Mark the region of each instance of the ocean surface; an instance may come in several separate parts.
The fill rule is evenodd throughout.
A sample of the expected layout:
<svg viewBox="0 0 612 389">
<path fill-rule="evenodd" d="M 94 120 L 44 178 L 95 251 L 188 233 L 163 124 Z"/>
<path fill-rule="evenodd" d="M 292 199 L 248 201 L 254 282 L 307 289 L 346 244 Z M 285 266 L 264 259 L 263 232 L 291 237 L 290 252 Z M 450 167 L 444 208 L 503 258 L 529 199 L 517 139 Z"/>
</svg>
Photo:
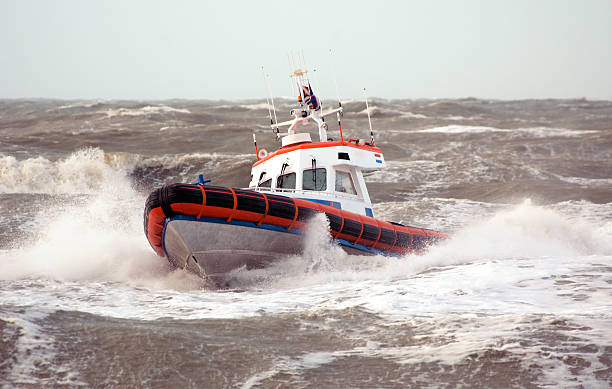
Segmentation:
<svg viewBox="0 0 612 389">
<path fill-rule="evenodd" d="M 195 182 L 200 172 L 217 185 L 247 187 L 254 156 L 251 133 L 256 132 L 259 147 L 271 151 L 278 147 L 270 129 L 266 101 L 100 101 L 0 100 L 0 385 L 5 387 L 298 388 L 603 388 L 612 387 L 612 101 L 570 100 L 493 101 L 468 98 L 451 100 L 374 100 L 370 103 L 376 143 L 384 152 L 389 168 L 366 174 L 376 217 L 441 230 L 452 237 L 426 253 L 398 258 L 351 256 L 329 242 L 324 218 L 316 218 L 308 229 L 306 252 L 265 269 L 233 271 L 228 289 L 209 290 L 199 278 L 169 268 L 165 260 L 156 256 L 143 235 L 144 200 L 153 188 L 171 182 Z M 347 100 L 343 122 L 344 137 L 369 138 L 365 103 Z M 277 103 L 279 120 L 289 120 L 290 100 Z M 330 121 L 329 137 L 338 138 L 336 119 Z"/>
</svg>

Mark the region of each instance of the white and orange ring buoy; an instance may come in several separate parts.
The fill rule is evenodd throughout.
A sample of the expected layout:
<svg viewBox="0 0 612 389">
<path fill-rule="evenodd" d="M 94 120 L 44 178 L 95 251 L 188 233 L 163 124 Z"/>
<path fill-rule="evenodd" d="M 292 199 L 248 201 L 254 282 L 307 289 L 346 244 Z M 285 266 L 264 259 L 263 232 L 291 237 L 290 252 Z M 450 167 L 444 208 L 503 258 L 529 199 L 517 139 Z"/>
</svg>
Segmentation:
<svg viewBox="0 0 612 389">
<path fill-rule="evenodd" d="M 266 158 L 268 154 L 267 150 L 263 149 L 260 149 L 258 153 L 258 157 L 261 159 Z"/>
</svg>

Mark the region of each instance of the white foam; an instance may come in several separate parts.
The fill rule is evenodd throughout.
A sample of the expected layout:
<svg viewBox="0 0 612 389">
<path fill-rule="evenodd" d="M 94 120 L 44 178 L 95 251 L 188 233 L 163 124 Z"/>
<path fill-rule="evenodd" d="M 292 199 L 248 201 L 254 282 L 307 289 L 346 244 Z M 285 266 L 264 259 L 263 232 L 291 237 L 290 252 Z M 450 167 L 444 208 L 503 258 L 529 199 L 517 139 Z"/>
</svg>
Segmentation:
<svg viewBox="0 0 612 389">
<path fill-rule="evenodd" d="M 376 106 L 375 104 L 369 104 L 369 111 L 370 115 L 375 116 L 380 115 L 401 117 L 411 119 L 426 119 L 430 117 L 419 113 L 414 113 L 409 111 L 405 111 L 401 109 L 388 108 Z M 366 117 L 368 113 L 368 108 L 358 111 L 355 115 L 361 117 Z M 402 133 L 407 132 L 402 130 L 388 130 L 384 132 L 398 133 Z"/>
<path fill-rule="evenodd" d="M 74 310 L 74 303 L 83 311 L 111 316 L 151 319 L 166 316 L 178 316 L 185 318 L 250 316 L 259 314 L 321 308 L 342 309 L 358 305 L 388 315 L 417 315 L 482 310 L 483 304 L 492 312 L 509 313 L 551 312 L 576 313 L 583 312 L 587 303 L 595 312 L 609 304 L 594 297 L 591 302 L 574 302 L 556 294 L 553 275 L 579 273 L 587 263 L 610 262 L 612 254 L 612 229 L 565 217 L 554 211 L 526 203 L 460 230 L 448 241 L 430 249 L 425 255 L 410 255 L 400 259 L 377 256 L 351 256 L 328 241 L 326 221 L 316 219 L 308 234 L 309 242 L 304 255 L 290 258 L 266 269 L 233 272 L 233 285 L 252 292 L 237 294 L 221 294 L 213 292 L 185 291 L 200 285 L 181 277 L 182 272 L 167 274 L 164 261 L 153 254 L 142 233 L 141 198 L 132 197 L 128 202 L 137 205 L 127 206 L 110 199 L 112 195 L 95 200 L 88 206 L 68 206 L 43 229 L 40 239 L 29 246 L 0 253 L 3 264 L 0 275 L 6 281 L 32 276 L 67 282 L 116 281 L 127 282 L 125 287 L 96 285 L 104 290 L 104 301 L 84 302 L 76 292 L 74 296 L 47 296 L 46 288 L 54 289 L 52 280 L 40 290 L 18 295 L 10 292 L 0 292 L 0 297 L 9 304 L 40 304 Z M 128 285 L 145 285 L 152 290 L 144 294 Z M 85 294 L 90 287 L 84 284 L 80 286 Z M 174 287 L 175 291 L 155 291 Z"/>
<path fill-rule="evenodd" d="M 524 371 L 534 372 L 538 381 L 530 383 L 545 387 L 572 386 L 577 384 L 586 387 L 606 387 L 605 377 L 601 380 L 597 379 L 595 373 L 607 369 L 605 362 L 605 348 L 609 341 L 610 321 L 586 316 L 565 317 L 542 315 L 505 314 L 501 315 L 449 314 L 435 317 L 408 317 L 389 323 L 378 322 L 375 328 L 365 330 L 353 328 L 350 332 L 353 342 L 364 345 L 349 349 L 324 352 L 307 353 L 296 357 L 282 357 L 268 370 L 252 376 L 243 384 L 243 388 L 255 387 L 262 382 L 279 374 L 290 377 L 291 382 L 298 381 L 305 370 L 316 368 L 346 357 L 383 358 L 402 365 L 412 365 L 418 369 L 424 364 L 433 364 L 451 374 L 475 359 L 488 358 L 493 363 L 521 364 Z M 399 333 L 395 329 L 410 328 L 409 341 L 379 343 L 370 339 Z M 421 382 L 436 382 L 437 370 L 431 371 L 426 367 L 421 372 Z M 564 321 L 568 323 L 560 328 L 554 324 Z M 584 361 L 579 368 L 576 363 L 578 359 Z M 459 373 L 455 379 L 460 379 L 466 373 Z M 415 377 L 412 372 L 410 376 L 414 381 Z M 477 362 L 475 366 L 482 366 Z"/>
<path fill-rule="evenodd" d="M 142 206 L 145 197 L 131 190 L 128 179 L 119 175 L 98 181 L 96 194 L 86 198 L 70 199 L 45 207 L 36 218 L 35 223 L 38 227 L 38 239 L 33 242 L 22 242 L 19 249 L 13 250 L 2 255 L 3 266 L 0 272 L 1 279 L 15 279 L 27 277 L 48 277 L 56 279 L 121 279 L 126 277 L 126 273 L 143 270 L 138 267 L 148 268 L 153 265 L 152 256 L 142 232 Z"/>
<path fill-rule="evenodd" d="M 125 153 L 106 153 L 98 148 L 85 148 L 74 152 L 64 159 L 53 161 L 40 157 L 18 160 L 12 156 L 0 156 L 0 193 L 32 193 L 55 194 L 96 194 L 103 190 L 105 185 L 129 188 L 131 184 L 127 175 L 136 168 L 140 167 L 144 169 L 155 166 L 162 166 L 167 169 L 173 169 L 179 167 L 202 165 L 203 171 L 215 170 L 223 167 L 231 169 L 254 157 L 250 154 L 208 153 L 196 153 L 173 155 L 165 155 L 150 157 Z M 188 177 L 192 180 L 196 177 Z"/>
<path fill-rule="evenodd" d="M 155 166 L 162 166 L 167 169 L 172 169 L 187 165 L 201 164 L 202 161 L 207 160 L 202 167 L 203 171 L 223 169 L 231 169 L 243 163 L 247 160 L 254 160 L 254 154 L 248 154 L 219 153 L 217 152 L 209 153 L 197 152 L 199 153 L 177 154 L 168 154 L 150 157 L 145 157 L 137 156 L 137 160 L 133 164 L 134 167 L 140 166 L 144 167 Z"/>
<path fill-rule="evenodd" d="M 414 131 L 412 132 L 425 133 L 463 134 L 475 134 L 491 132 L 498 132 L 519 134 L 528 135 L 539 138 L 559 136 L 562 137 L 571 137 L 596 133 L 599 131 L 591 130 L 576 130 L 559 128 L 539 127 L 527 128 L 507 129 L 483 126 L 450 125 L 446 126 L 432 128 Z"/>
<path fill-rule="evenodd" d="M 190 114 L 191 112 L 186 109 L 179 109 L 163 105 L 159 106 L 145 106 L 141 108 L 124 108 L 108 109 L 104 111 L 108 118 L 119 116 L 144 116 L 156 114 L 171 113 L 177 113 Z"/>
<path fill-rule="evenodd" d="M 557 176 L 560 180 L 566 182 L 586 187 L 608 186 L 612 185 L 612 178 L 601 178 L 597 179 L 593 178 L 575 177 L 571 177 Z"/>
<path fill-rule="evenodd" d="M 2 320 L 8 322 L 10 326 L 18 328 L 19 336 L 16 342 L 16 354 L 12 355 L 14 362 L 5 382 L 9 382 L 14 385 L 37 386 L 42 384 L 66 386 L 71 385 L 82 386 L 86 384 L 79 379 L 78 373 L 69 366 L 58 362 L 55 346 L 55 340 L 51 334 L 42 331 L 39 323 L 46 318 L 47 312 L 37 309 L 25 309 L 22 313 L 10 313 L 10 316 L 1 317 Z M 35 378 L 35 372 L 39 374 Z"/>
<path fill-rule="evenodd" d="M 117 164 L 122 161 L 114 157 L 107 160 L 105 153 L 101 149 L 95 148 L 87 148 L 76 151 L 64 159 L 54 162 L 42 157 L 31 158 L 24 160 L 18 160 L 12 156 L 6 156 L 0 157 L 0 193 L 34 193 L 57 194 L 89 194 L 98 192 L 105 183 L 112 182 L 116 183 L 121 182 L 121 186 L 130 185 L 125 176 L 124 166 Z"/>
<path fill-rule="evenodd" d="M 241 386 L 241 388 L 246 389 L 260 386 L 264 380 L 271 378 L 279 374 L 294 376 L 300 376 L 304 370 L 314 369 L 326 364 L 333 362 L 337 357 L 344 354 L 340 352 L 313 352 L 311 353 L 306 353 L 298 357 L 282 357 L 274 364 L 273 368 L 263 372 L 258 373 L 248 378 Z"/>
<path fill-rule="evenodd" d="M 407 118 L 424 119 L 430 118 L 427 116 L 422 114 L 409 112 L 403 112 L 402 115 L 403 116 Z"/>
<path fill-rule="evenodd" d="M 491 218 L 460 231 L 447 242 L 420 256 L 411 255 L 401 260 L 375 257 L 353 257 L 341 258 L 323 272 L 315 270 L 310 273 L 285 273 L 284 281 L 276 285 L 308 286 L 310 297 L 319 289 L 342 295 L 342 303 L 332 302 L 331 306 L 337 309 L 355 306 L 364 306 L 376 312 L 401 315 L 418 315 L 438 313 L 482 311 L 483 304 L 492 312 L 508 313 L 543 312 L 576 314 L 584 311 L 584 302 L 569 302 L 566 297 L 557 295 L 552 275 L 579 272 L 584 266 L 586 258 L 609 261 L 612 250 L 610 237 L 593 234 L 593 226 L 571 220 L 553 211 L 525 203 L 511 210 L 500 212 Z M 606 303 L 594 301 L 591 309 L 599 312 L 606 307 Z M 301 290 L 292 289 L 292 296 L 301 295 Z M 419 274 L 425 270 L 439 269 L 431 273 Z M 365 288 L 368 292 L 362 296 L 359 290 Z M 539 300 L 532 301 L 535 290 Z"/>
<path fill-rule="evenodd" d="M 46 180 L 18 180 L 12 190 L 20 189 L 27 193 L 82 194 L 86 192 L 87 196 L 71 196 L 61 199 L 54 198 L 53 203 L 41 203 L 40 213 L 29 223 L 36 237 L 34 241 L 20 241 L 19 237 L 9 237 L 15 249 L 0 252 L 0 259 L 3 265 L 0 269 L 0 280 L 15 280 L 27 278 L 36 278 L 71 281 L 87 280 L 132 282 L 157 287 L 173 286 L 178 289 L 201 286 L 200 280 L 193 282 L 192 277 L 181 272 L 168 273 L 166 260 L 155 256 L 142 231 L 142 211 L 146 195 L 134 190 L 127 175 L 128 170 L 116 167 L 125 162 L 120 156 L 107 156 L 99 149 L 78 150 L 63 161 L 45 163 L 50 178 Z M 25 160 L 22 164 L 30 169 L 32 160 Z M 47 160 L 36 158 L 34 164 Z"/>
<path fill-rule="evenodd" d="M 373 209 L 377 219 L 395 221 L 405 225 L 419 226 L 449 233 L 458 229 L 474 223 L 494 213 L 508 207 L 508 205 L 473 201 L 463 199 L 418 197 L 411 201 L 401 201 L 383 202 L 374 204 Z"/>
<path fill-rule="evenodd" d="M 473 353 L 488 350 L 506 351 L 540 361 L 537 354 L 548 347 L 544 341 L 529 347 L 517 346 L 517 338 L 530 333 L 526 318 L 530 315 L 566 316 L 577 322 L 588 319 L 591 330 L 579 332 L 589 341 L 605 340 L 606 320 L 610 323 L 609 274 L 607 267 L 612 261 L 612 226 L 609 222 L 612 206 L 575 202 L 544 209 L 528 202 L 499 210 L 486 204 L 431 199 L 433 208 L 464 225 L 447 241 L 421 255 L 409 255 L 402 258 L 351 256 L 329 241 L 327 220 L 320 214 L 308 225 L 306 252 L 265 269 L 233 272 L 231 282 L 241 292 L 201 290 L 199 281 L 180 271 L 168 273 L 164 260 L 154 255 L 142 233 L 142 207 L 144 196 L 133 191 L 126 177 L 107 175 L 98 192 L 84 203 L 61 204 L 37 218 L 42 226 L 38 239 L 15 249 L 0 252 L 1 301 L 8 306 L 86 312 L 103 316 L 147 320 L 169 317 L 184 319 L 235 318 L 291 312 L 362 309 L 380 316 L 380 325 L 408 325 L 415 329 L 415 336 L 436 337 L 439 341 L 411 345 L 378 347 L 374 341 L 363 347 L 326 353 L 310 353 L 281 360 L 268 371 L 252 376 L 242 387 L 253 387 L 279 372 L 295 375 L 350 355 L 379 356 L 410 364 L 424 361 L 454 364 Z M 541 379 L 542 383 L 567 382 L 571 377 L 566 364 L 555 359 Z M 598 368 L 597 354 L 584 356 L 591 364 L 590 372 Z M 582 375 L 580 379 L 588 384 L 597 383 Z"/>
<path fill-rule="evenodd" d="M 356 116 L 361 116 L 359 117 L 368 116 L 368 111 L 371 116 L 383 115 L 390 116 L 402 116 L 405 114 L 401 110 L 379 107 L 372 104 L 367 108 L 362 110 L 356 113 Z M 414 118 L 414 115 L 410 116 Z"/>
<path fill-rule="evenodd" d="M 365 176 L 366 182 L 374 182 L 378 183 L 389 182 L 395 183 L 402 182 L 423 182 L 431 185 L 437 182 L 444 183 L 449 172 L 449 168 L 447 163 L 443 161 L 429 160 L 411 160 L 409 161 L 386 161 L 387 166 L 385 169 L 367 173 Z"/>
<path fill-rule="evenodd" d="M 265 110 L 272 109 L 272 105 L 267 103 L 253 103 L 251 104 L 240 104 L 222 105 L 214 106 L 214 108 L 219 109 L 234 109 L 237 107 L 250 110 Z M 278 110 L 278 102 L 276 106 Z"/>
<path fill-rule="evenodd" d="M 63 105 L 47 111 L 58 110 L 63 110 L 77 108 L 91 108 L 99 105 L 103 103 L 105 101 L 103 100 L 95 100 L 97 101 L 85 102 L 79 102 L 72 104 Z"/>
</svg>

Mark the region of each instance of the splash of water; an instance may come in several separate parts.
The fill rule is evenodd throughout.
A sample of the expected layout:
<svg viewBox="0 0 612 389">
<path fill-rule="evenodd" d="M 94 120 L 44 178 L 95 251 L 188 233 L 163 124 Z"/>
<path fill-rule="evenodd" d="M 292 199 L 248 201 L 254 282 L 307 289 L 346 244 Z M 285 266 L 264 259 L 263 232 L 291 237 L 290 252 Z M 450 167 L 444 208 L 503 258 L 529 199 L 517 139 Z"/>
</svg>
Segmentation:
<svg viewBox="0 0 612 389">
<path fill-rule="evenodd" d="M 134 177 L 144 180 L 184 180 L 193 179 L 200 171 L 216 171 L 220 169 L 234 169 L 239 167 L 251 158 L 249 154 L 209 153 L 168 154 L 156 156 L 146 156 L 119 152 L 107 153 L 99 148 L 85 148 L 76 151 L 65 158 L 53 161 L 41 156 L 20 160 L 12 156 L 0 156 L 0 193 L 43 194 L 57 195 L 96 194 L 102 190 L 106 190 L 109 183 L 119 184 L 123 188 L 130 188 Z"/>
<path fill-rule="evenodd" d="M 134 190 L 126 172 L 108 164 L 103 151 L 99 149 L 78 150 L 64 160 L 57 162 L 48 190 L 70 196 L 59 198 L 55 197 L 40 204 L 41 209 L 33 224 L 37 229 L 36 238 L 32 241 L 14 242 L 15 248 L 0 254 L 0 261 L 4 264 L 0 270 L 0 279 L 43 278 L 62 280 L 88 280 L 144 283 L 151 286 L 185 288 L 198 287 L 200 283 L 182 272 L 169 273 L 166 262 L 152 252 L 142 232 L 142 211 L 145 195 Z M 30 191 L 37 190 L 34 177 L 24 173 L 21 177 L 29 177 L 30 182 L 21 181 Z M 29 162 L 21 167 L 28 171 Z"/>
<path fill-rule="evenodd" d="M 0 157 L 0 193 L 33 193 L 56 194 L 94 194 L 102 190 L 106 190 L 111 182 L 120 188 L 130 187 L 125 172 L 126 166 L 121 163 L 126 162 L 115 158 L 111 158 L 99 148 L 86 148 L 74 152 L 65 158 L 54 162 L 40 156 L 20 161 L 11 156 Z"/>
<path fill-rule="evenodd" d="M 581 219 L 571 219 L 556 211 L 532 204 L 530 200 L 525 200 L 522 204 L 496 213 L 487 219 L 476 221 L 462 228 L 446 241 L 431 247 L 425 254 L 409 254 L 401 258 L 348 255 L 329 239 L 327 219 L 321 215 L 310 222 L 305 238 L 306 242 L 305 252 L 300 256 L 288 258 L 268 268 L 254 271 L 239 270 L 231 275 L 240 287 L 253 286 L 283 288 L 305 287 L 310 285 L 362 281 L 390 281 L 410 277 L 433 268 L 466 264 L 478 262 L 500 261 L 527 258 L 571 257 L 595 255 L 612 255 L 612 233 L 608 226 L 598 226 Z"/>
</svg>

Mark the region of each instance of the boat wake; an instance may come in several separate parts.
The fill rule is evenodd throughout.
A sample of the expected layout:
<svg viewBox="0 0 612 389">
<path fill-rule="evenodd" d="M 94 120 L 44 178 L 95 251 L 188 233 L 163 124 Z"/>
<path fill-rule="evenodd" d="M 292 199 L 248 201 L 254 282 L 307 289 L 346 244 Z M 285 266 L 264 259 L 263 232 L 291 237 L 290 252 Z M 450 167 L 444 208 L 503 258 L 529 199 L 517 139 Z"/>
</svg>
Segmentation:
<svg viewBox="0 0 612 389">
<path fill-rule="evenodd" d="M 230 273 L 230 285 L 234 287 L 283 288 L 305 287 L 318 284 L 350 283 L 356 281 L 395 281 L 409 278 L 421 273 L 444 267 L 467 264 L 557 257 L 577 257 L 612 254 L 612 223 L 600 226 L 578 217 L 570 218 L 556 211 L 532 204 L 530 200 L 526 200 L 521 204 L 499 212 L 486 219 L 477 221 L 458 230 L 446 241 L 431 247 L 424 254 L 410 254 L 401 258 L 349 255 L 328 239 L 328 222 L 322 214 L 312 220 L 306 233 L 308 245 L 303 255 L 290 257 L 263 269 L 247 271 L 243 268 Z"/>
</svg>

